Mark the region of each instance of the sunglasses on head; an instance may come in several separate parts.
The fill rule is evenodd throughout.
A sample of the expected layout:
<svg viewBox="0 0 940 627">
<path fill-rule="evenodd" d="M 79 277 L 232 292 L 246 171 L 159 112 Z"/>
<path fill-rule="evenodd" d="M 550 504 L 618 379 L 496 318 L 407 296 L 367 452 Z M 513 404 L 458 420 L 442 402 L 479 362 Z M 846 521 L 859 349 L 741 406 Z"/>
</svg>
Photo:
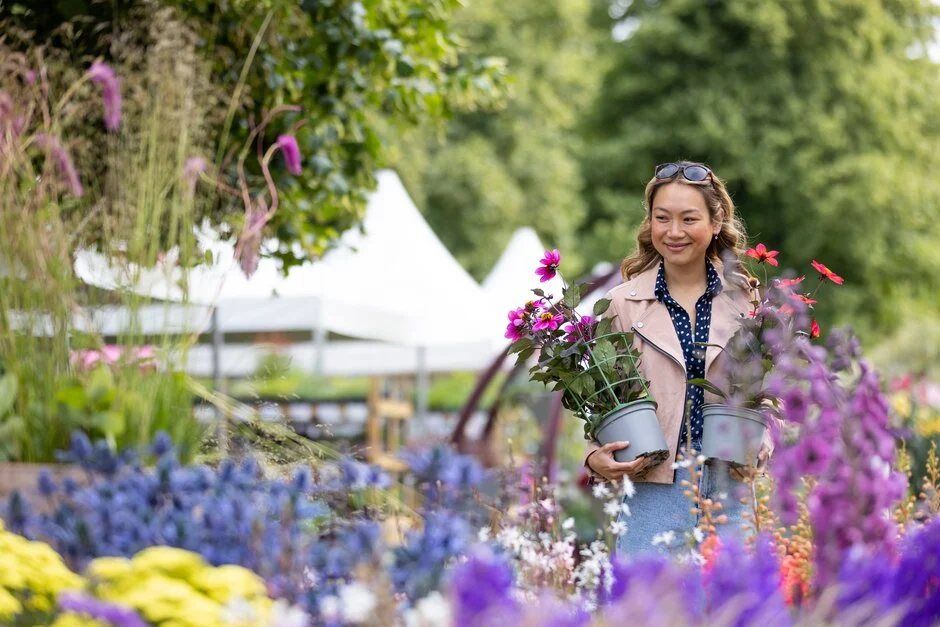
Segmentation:
<svg viewBox="0 0 940 627">
<path fill-rule="evenodd" d="M 654 171 L 656 179 L 668 179 L 680 173 L 689 181 L 703 181 L 711 175 L 711 170 L 706 166 L 699 164 L 682 165 L 670 162 L 657 165 Z"/>
</svg>

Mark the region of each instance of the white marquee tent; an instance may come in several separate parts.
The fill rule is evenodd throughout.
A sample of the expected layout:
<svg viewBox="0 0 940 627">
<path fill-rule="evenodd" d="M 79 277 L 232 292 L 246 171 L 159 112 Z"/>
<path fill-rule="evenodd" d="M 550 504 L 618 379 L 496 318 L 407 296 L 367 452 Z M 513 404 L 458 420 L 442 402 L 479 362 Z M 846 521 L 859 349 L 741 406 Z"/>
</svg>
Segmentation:
<svg viewBox="0 0 940 627">
<path fill-rule="evenodd" d="M 313 331 L 314 343 L 292 345 L 289 350 L 300 363 L 324 374 L 371 374 L 473 368 L 483 367 L 503 345 L 504 314 L 439 241 L 411 200 L 396 173 L 386 170 L 377 173 L 378 189 L 369 198 L 362 232 L 356 227 L 343 234 L 338 246 L 316 262 L 291 269 L 286 277 L 277 269 L 274 259 L 262 258 L 252 278 L 246 278 L 233 258 L 233 247 L 201 231 L 201 243 L 213 253 L 214 263 L 189 271 L 186 292 L 178 284 L 178 272 L 169 261 L 164 267 L 128 276 L 100 255 L 86 251 L 78 256 L 75 269 L 84 281 L 108 289 L 128 289 L 158 299 L 196 306 L 170 305 L 150 305 L 139 311 L 140 327 L 161 329 L 169 317 L 176 326 L 207 332 L 213 328 L 209 312 L 214 310 L 218 334 L 306 330 Z M 265 351 L 243 346 L 215 347 L 222 352 L 214 356 L 225 377 L 249 374 Z M 113 309 L 93 312 L 94 320 L 87 322 L 107 334 L 117 334 L 127 322 L 127 312 Z M 189 355 L 189 370 L 202 375 L 213 361 L 210 347 L 198 346 Z M 372 342 L 324 342 L 327 331 Z"/>
<path fill-rule="evenodd" d="M 536 297 L 530 290 L 537 287 L 544 290 L 547 295 L 561 296 L 563 283 L 561 274 L 542 284 L 535 272 L 546 249 L 532 227 L 521 227 L 514 232 L 500 257 L 482 284 L 484 290 L 501 311 L 506 312 Z"/>
</svg>

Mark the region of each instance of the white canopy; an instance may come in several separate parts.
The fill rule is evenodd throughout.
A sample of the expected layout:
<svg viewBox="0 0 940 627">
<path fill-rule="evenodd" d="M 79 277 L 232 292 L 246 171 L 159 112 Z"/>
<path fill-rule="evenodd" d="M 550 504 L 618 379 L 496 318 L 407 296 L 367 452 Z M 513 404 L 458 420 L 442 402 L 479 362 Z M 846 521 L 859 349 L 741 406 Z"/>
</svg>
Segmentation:
<svg viewBox="0 0 940 627">
<path fill-rule="evenodd" d="M 544 290 L 546 294 L 561 297 L 563 283 L 562 276 L 558 274 L 551 280 L 541 284 L 535 271 L 546 249 L 532 227 L 521 227 L 515 231 L 500 257 L 482 284 L 484 290 L 505 315 L 509 310 L 520 306 L 535 297 L 531 290 L 538 287 Z"/>
<path fill-rule="evenodd" d="M 353 337 L 366 338 L 410 346 L 438 346 L 480 343 L 496 348 L 502 346 L 503 313 L 439 241 L 409 197 L 397 174 L 385 169 L 377 173 L 378 190 L 370 195 L 363 225 L 364 233 L 355 227 L 343 234 L 337 247 L 315 262 L 292 268 L 286 277 L 280 272 L 274 259 L 262 258 L 255 273 L 247 279 L 233 258 L 233 247 L 204 232 L 200 235 L 202 245 L 213 252 L 213 263 L 190 270 L 185 291 L 179 286 L 179 273 L 170 260 L 163 268 L 134 273 L 133 279 L 99 255 L 86 251 L 77 258 L 76 270 L 84 281 L 108 289 L 125 288 L 157 298 L 218 306 L 219 326 L 223 332 L 253 332 L 321 329 Z"/>
</svg>

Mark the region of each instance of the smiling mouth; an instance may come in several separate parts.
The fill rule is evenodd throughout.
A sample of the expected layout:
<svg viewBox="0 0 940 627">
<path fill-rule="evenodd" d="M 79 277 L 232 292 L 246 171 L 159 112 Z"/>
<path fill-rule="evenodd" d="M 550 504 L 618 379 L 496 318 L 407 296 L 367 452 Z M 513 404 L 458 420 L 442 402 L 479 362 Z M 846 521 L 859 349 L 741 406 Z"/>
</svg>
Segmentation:
<svg viewBox="0 0 940 627">
<path fill-rule="evenodd" d="M 677 250 L 685 247 L 689 245 L 687 243 L 685 244 L 680 244 L 676 245 L 670 244 L 666 244 L 667 247 L 671 249 L 676 250 Z"/>
</svg>

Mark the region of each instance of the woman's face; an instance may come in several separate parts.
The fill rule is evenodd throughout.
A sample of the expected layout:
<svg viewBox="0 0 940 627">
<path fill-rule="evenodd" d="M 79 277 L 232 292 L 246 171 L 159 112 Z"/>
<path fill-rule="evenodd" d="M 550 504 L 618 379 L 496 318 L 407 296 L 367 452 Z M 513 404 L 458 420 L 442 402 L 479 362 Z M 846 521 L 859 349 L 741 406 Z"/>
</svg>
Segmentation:
<svg viewBox="0 0 940 627">
<path fill-rule="evenodd" d="M 672 182 L 661 187 L 655 192 L 651 220 L 652 244 L 667 263 L 677 267 L 690 267 L 702 263 L 714 235 L 719 232 L 721 226 L 711 220 L 703 195 L 693 186 Z"/>
</svg>

